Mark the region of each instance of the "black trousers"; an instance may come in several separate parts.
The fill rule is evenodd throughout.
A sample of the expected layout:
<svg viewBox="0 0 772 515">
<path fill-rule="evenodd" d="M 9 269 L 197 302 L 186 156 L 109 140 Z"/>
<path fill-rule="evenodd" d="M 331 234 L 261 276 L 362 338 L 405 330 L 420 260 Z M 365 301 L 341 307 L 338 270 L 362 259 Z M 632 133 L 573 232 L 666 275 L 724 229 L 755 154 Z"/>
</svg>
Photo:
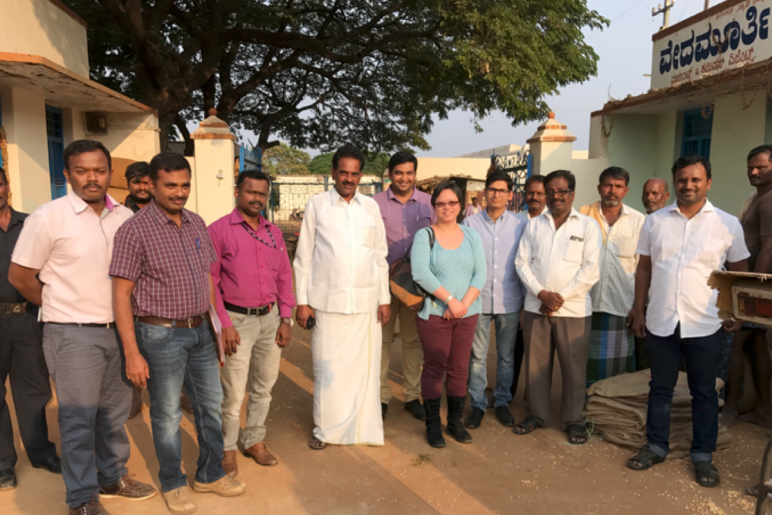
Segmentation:
<svg viewBox="0 0 772 515">
<path fill-rule="evenodd" d="M 7 389 L 6 382 L 9 377 L 21 439 L 31 462 L 38 463 L 56 454 L 56 447 L 49 439 L 45 409 L 52 396 L 48 372 L 42 349 L 42 331 L 41 324 L 37 322 L 36 314 L 29 313 L 0 315 L 0 470 L 13 468 L 17 461 L 10 410 L 6 400 Z"/>
<path fill-rule="evenodd" d="M 522 329 L 518 328 L 515 347 L 514 369 L 513 380 L 510 390 L 512 396 L 512 400 L 514 400 L 517 390 L 524 354 L 524 335 Z"/>
</svg>

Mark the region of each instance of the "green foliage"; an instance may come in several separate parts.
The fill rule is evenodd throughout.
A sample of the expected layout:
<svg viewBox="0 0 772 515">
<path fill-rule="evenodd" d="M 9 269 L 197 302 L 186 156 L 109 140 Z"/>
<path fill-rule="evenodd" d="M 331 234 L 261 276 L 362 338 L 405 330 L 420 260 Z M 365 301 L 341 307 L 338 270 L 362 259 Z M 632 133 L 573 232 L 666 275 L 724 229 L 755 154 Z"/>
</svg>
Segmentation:
<svg viewBox="0 0 772 515">
<path fill-rule="evenodd" d="M 311 160 L 308 167 L 310 173 L 316 175 L 325 175 L 330 173 L 332 166 L 332 161 L 333 153 L 322 153 L 324 154 L 319 154 L 313 158 Z"/>
<path fill-rule="evenodd" d="M 311 160 L 309 154 L 301 150 L 291 147 L 284 143 L 270 148 L 263 153 L 262 160 L 263 171 L 273 176 L 282 175 L 305 175 L 309 174 L 309 164 Z"/>
<path fill-rule="evenodd" d="M 316 148 L 327 151 L 349 141 L 370 152 L 390 151 L 405 147 L 429 149 L 424 136 L 430 132 L 434 117 L 445 118 L 451 109 L 468 109 L 475 125 L 492 111 L 501 110 L 516 124 L 544 117 L 549 110 L 544 98 L 557 93 L 559 87 L 583 81 L 596 74 L 597 55 L 584 39 L 583 29 L 600 29 L 609 23 L 582 0 L 396 0 L 385 2 L 362 0 L 62 0 L 87 21 L 92 78 L 136 98 L 158 110 L 163 138 L 167 137 L 173 124 L 186 137 L 185 121 L 198 121 L 211 106 L 234 127 L 252 130 L 258 135 L 258 145 L 264 150 L 278 144 L 277 137 L 297 148 Z"/>
</svg>

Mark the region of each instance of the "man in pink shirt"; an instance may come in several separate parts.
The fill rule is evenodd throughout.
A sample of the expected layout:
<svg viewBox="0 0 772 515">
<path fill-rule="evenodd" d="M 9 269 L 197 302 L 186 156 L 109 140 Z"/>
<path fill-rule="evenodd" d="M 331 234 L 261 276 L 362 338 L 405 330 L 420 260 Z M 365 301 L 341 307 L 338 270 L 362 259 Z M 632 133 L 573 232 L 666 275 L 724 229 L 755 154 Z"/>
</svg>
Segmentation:
<svg viewBox="0 0 772 515">
<path fill-rule="evenodd" d="M 272 388 L 278 377 L 282 349 L 290 343 L 292 322 L 291 311 L 296 304 L 292 288 L 292 272 L 281 230 L 261 216 L 269 195 L 269 178 L 261 172 L 245 171 L 239 175 L 235 192 L 237 207 L 229 214 L 211 224 L 208 228 L 217 259 L 210 269 L 216 295 L 216 307 L 222 324 L 226 357 L 220 376 L 224 397 L 222 410 L 224 448 L 223 469 L 234 476 L 239 472 L 236 460 L 240 426 L 240 413 L 246 389 L 249 393 L 246 427 L 241 434 L 241 442 L 246 456 L 265 466 L 275 465 L 278 461 L 263 442 L 266 432 L 265 422 L 270 406 Z"/>
<path fill-rule="evenodd" d="M 72 189 L 66 196 L 40 206 L 26 219 L 14 251 L 9 272 L 9 281 L 27 300 L 42 307 L 43 333 L 43 349 L 47 366 L 56 386 L 64 482 L 70 515 L 107 515 L 99 497 L 120 497 L 131 500 L 146 499 L 156 494 L 154 487 L 133 480 L 125 467 L 130 453 L 130 443 L 124 427 L 131 404 L 131 385 L 123 373 L 121 345 L 116 331 L 112 306 L 112 287 L 108 271 L 115 233 L 122 224 L 132 216 L 131 210 L 119 204 L 107 194 L 111 176 L 111 160 L 109 152 L 100 142 L 80 139 L 70 144 L 64 151 L 65 175 Z"/>
</svg>

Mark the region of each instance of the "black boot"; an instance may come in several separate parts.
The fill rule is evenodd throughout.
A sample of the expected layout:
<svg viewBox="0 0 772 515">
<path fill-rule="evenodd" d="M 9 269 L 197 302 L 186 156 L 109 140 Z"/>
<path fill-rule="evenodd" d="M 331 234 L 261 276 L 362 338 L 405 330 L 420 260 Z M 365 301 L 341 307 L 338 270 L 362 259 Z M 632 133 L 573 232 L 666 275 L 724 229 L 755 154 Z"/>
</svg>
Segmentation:
<svg viewBox="0 0 772 515">
<path fill-rule="evenodd" d="M 442 434 L 441 426 L 440 407 L 441 398 L 435 399 L 424 399 L 425 418 L 427 440 L 430 446 L 437 448 L 443 448 L 446 444 Z"/>
<path fill-rule="evenodd" d="M 448 408 L 447 427 L 449 434 L 455 438 L 460 443 L 469 443 L 472 441 L 472 437 L 465 428 L 461 420 L 465 403 L 465 397 L 455 397 L 450 395 L 447 397 L 448 403 Z"/>
</svg>

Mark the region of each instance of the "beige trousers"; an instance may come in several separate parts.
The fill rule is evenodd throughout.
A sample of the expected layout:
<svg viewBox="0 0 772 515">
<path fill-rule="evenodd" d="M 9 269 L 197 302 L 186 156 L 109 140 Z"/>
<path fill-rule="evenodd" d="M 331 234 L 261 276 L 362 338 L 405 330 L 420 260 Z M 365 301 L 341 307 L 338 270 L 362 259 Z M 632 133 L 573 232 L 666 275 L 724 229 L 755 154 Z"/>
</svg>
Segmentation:
<svg viewBox="0 0 772 515">
<path fill-rule="evenodd" d="M 421 395 L 420 381 L 421 377 L 421 369 L 423 361 L 423 352 L 419 339 L 415 321 L 416 313 L 392 294 L 391 303 L 391 316 L 389 321 L 383 328 L 382 337 L 381 384 L 380 397 L 382 403 L 388 404 L 392 396 L 391 387 L 388 380 L 391 346 L 394 335 L 394 328 L 398 316 L 399 318 L 399 333 L 402 344 L 403 369 L 405 394 L 404 398 L 405 402 L 419 399 Z"/>
<path fill-rule="evenodd" d="M 527 412 L 541 421 L 544 426 L 549 423 L 552 375 L 555 351 L 557 353 L 562 375 L 561 416 L 561 428 L 566 429 L 569 424 L 574 422 L 581 423 L 585 400 L 587 356 L 591 329 L 591 316 L 584 318 L 546 316 L 524 311 L 523 330 L 524 334 L 527 392 Z"/>
</svg>

